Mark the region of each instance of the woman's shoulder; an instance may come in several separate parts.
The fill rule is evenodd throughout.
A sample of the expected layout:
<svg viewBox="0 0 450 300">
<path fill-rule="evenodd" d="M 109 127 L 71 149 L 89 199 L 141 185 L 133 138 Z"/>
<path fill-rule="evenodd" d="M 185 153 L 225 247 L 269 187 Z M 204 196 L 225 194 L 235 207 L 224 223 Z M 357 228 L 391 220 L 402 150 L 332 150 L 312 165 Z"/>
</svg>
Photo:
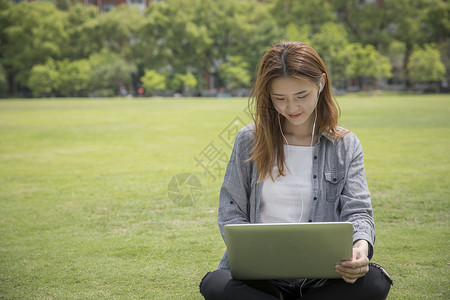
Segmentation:
<svg viewBox="0 0 450 300">
<path fill-rule="evenodd" d="M 353 141 L 356 139 L 358 139 L 355 133 L 354 133 L 348 129 L 339 126 L 338 128 L 337 126 L 337 131 L 341 136 L 343 141 Z"/>
<path fill-rule="evenodd" d="M 321 149 L 327 153 L 327 159 L 334 162 L 345 161 L 352 161 L 354 157 L 359 156 L 362 152 L 362 147 L 360 142 L 356 134 L 347 129 L 340 127 L 337 135 L 333 138 L 326 137 L 321 144 Z"/>
<path fill-rule="evenodd" d="M 344 147 L 346 148 L 353 145 L 357 145 L 360 144 L 360 141 L 356 134 L 349 130 L 343 127 L 338 126 L 336 130 L 336 136 L 334 137 L 326 136 L 329 141 L 336 147 Z"/>
<path fill-rule="evenodd" d="M 236 140 L 238 140 L 240 142 L 249 142 L 253 141 L 254 134 L 255 128 L 255 124 L 253 123 L 250 124 L 240 129 L 237 135 Z"/>
<path fill-rule="evenodd" d="M 252 123 L 240 129 L 236 137 L 234 145 L 235 150 L 238 150 L 235 148 L 244 149 L 250 151 L 253 145 L 253 143 L 255 127 L 254 123 Z"/>
</svg>

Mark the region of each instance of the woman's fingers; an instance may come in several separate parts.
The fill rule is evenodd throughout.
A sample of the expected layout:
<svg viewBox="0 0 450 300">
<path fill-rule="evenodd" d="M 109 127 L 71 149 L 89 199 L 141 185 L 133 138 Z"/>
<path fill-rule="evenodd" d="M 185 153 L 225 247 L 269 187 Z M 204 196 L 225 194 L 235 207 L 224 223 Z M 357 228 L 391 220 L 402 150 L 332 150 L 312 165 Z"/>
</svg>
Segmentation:
<svg viewBox="0 0 450 300">
<path fill-rule="evenodd" d="M 369 260 L 367 256 L 367 250 L 368 246 L 367 242 L 363 240 L 359 240 L 354 246 L 353 251 L 353 256 L 352 260 L 342 261 L 341 264 L 335 266 L 335 270 L 340 274 L 345 281 L 349 283 L 353 283 L 359 278 L 363 277 L 369 270 Z"/>
<path fill-rule="evenodd" d="M 368 265 L 357 267 L 345 267 L 341 265 L 336 265 L 335 268 L 336 272 L 338 272 L 346 282 L 350 283 L 354 283 L 358 278 L 365 276 L 369 269 Z"/>
</svg>

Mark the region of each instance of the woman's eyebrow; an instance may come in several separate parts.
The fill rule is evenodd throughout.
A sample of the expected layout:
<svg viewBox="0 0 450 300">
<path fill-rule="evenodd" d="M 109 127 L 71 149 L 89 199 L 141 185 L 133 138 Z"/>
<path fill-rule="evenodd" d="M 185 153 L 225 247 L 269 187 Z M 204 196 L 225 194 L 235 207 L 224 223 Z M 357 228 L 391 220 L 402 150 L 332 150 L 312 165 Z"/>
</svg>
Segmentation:
<svg viewBox="0 0 450 300">
<path fill-rule="evenodd" d="M 307 92 L 307 90 L 303 90 L 303 91 L 298 92 L 292 95 L 297 95 L 302 94 L 306 92 Z M 284 94 L 272 93 L 274 96 L 284 96 Z"/>
</svg>

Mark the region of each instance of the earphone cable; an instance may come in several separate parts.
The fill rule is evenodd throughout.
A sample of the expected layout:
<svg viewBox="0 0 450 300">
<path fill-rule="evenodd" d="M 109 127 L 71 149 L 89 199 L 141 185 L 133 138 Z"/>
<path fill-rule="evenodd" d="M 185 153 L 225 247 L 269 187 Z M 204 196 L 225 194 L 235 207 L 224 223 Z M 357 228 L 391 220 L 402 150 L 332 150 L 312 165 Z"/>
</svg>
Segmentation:
<svg viewBox="0 0 450 300">
<path fill-rule="evenodd" d="M 311 154 L 311 159 L 313 162 L 313 153 L 314 155 L 313 144 L 314 138 L 317 119 L 317 103 L 314 109 L 315 115 L 315 119 L 314 119 L 312 131 L 310 144 Z M 301 214 L 299 220 L 298 218 L 298 223 L 300 223 L 303 216 L 303 203 L 304 201 L 302 193 L 300 184 L 297 184 L 299 188 L 299 193 L 301 201 Z M 277 114 L 278 118 L 278 122 L 280 130 L 280 132 L 286 143 L 288 147 L 289 145 L 288 141 L 284 134 L 282 129 L 280 117 L 280 113 Z M 286 160 L 288 160 L 289 155 L 289 151 L 290 150 L 286 151 Z M 317 101 L 319 100 L 321 85 L 317 96 Z"/>
</svg>

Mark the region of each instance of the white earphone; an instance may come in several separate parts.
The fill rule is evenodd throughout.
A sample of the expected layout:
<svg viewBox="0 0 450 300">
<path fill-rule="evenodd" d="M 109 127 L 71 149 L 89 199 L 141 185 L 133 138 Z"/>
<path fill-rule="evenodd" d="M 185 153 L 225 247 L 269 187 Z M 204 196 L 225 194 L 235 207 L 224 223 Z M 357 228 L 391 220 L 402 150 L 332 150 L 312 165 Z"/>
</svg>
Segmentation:
<svg viewBox="0 0 450 300">
<path fill-rule="evenodd" d="M 317 117 L 317 108 L 314 109 L 315 117 L 312 130 L 310 145 L 311 151 L 311 159 L 313 155 L 313 144 L 315 131 L 316 127 Z M 277 115 L 278 119 L 278 123 L 280 131 L 280 132 L 286 143 L 286 145 L 290 146 L 289 145 L 288 141 L 283 132 L 283 131 L 280 118 L 280 114 L 279 111 Z M 299 192 L 301 203 L 301 214 L 297 222 L 301 222 L 301 220 L 303 216 L 303 204 L 304 200 L 302 194 L 300 189 Z M 319 90 L 317 96 L 317 102 L 318 100 L 323 86 L 322 82 L 319 82 Z M 287 155 L 289 155 L 288 152 Z"/>
<path fill-rule="evenodd" d="M 315 131 L 317 118 L 317 108 L 314 109 L 315 117 L 312 130 L 310 146 L 311 150 L 311 158 L 312 160 L 313 152 L 313 144 Z M 280 132 L 286 143 L 289 147 L 289 145 L 288 141 L 283 132 L 281 123 L 280 118 L 280 113 L 278 113 L 278 121 Z M 303 205 L 304 199 L 300 189 L 299 192 L 301 203 L 301 214 L 298 220 L 299 224 L 300 223 L 303 216 Z M 321 91 L 322 89 L 322 85 L 321 81 L 319 86 L 320 86 L 317 98 L 318 100 Z M 287 155 L 289 155 L 288 152 Z"/>
</svg>

